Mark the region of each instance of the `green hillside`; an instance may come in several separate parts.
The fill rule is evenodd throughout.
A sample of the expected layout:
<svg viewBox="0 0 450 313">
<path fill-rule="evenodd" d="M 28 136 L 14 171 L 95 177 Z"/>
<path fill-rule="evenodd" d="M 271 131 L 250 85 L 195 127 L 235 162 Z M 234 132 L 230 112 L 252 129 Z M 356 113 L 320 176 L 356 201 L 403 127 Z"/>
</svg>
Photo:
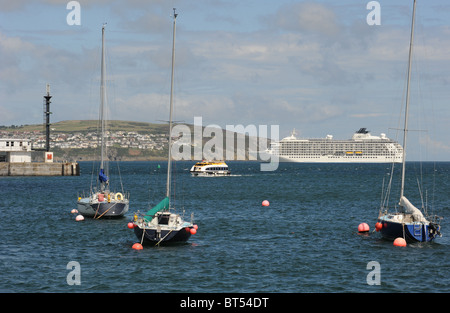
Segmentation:
<svg viewBox="0 0 450 313">
<path fill-rule="evenodd" d="M 126 160 L 147 160 L 157 158 L 167 158 L 168 124 L 164 123 L 158 124 L 141 122 L 113 120 L 108 122 L 106 129 L 110 132 L 108 154 L 109 159 Z M 55 156 L 55 160 L 66 160 L 77 161 L 97 159 L 99 155 L 99 145 L 97 133 L 99 129 L 99 122 L 95 120 L 67 120 L 51 124 L 51 139 L 50 146 Z M 44 128 L 42 124 L 35 125 L 7 126 L 0 126 L 0 130 L 3 136 L 15 138 L 26 138 L 31 140 L 34 149 L 38 150 L 43 148 L 45 143 Z M 237 160 L 237 152 L 240 148 L 248 159 L 249 138 L 246 134 L 244 147 L 239 146 L 235 140 L 234 144 L 235 158 Z M 222 129 L 223 140 L 222 147 L 226 147 L 227 137 L 237 135 Z M 191 131 L 191 142 L 194 142 L 194 125 L 188 125 Z M 213 137 L 202 137 L 202 145 L 208 142 Z M 41 153 L 37 155 L 42 158 Z"/>
<path fill-rule="evenodd" d="M 142 133 L 162 133 L 167 132 L 168 127 L 167 124 L 161 124 L 140 122 L 112 120 L 107 122 L 107 129 L 113 131 L 132 131 Z M 52 123 L 51 126 L 52 132 L 74 133 L 77 132 L 88 132 L 97 131 L 99 120 L 68 120 Z M 35 124 L 33 125 L 9 126 L 1 126 L 0 130 L 11 131 L 27 132 L 36 131 L 43 131 L 43 124 Z"/>
</svg>

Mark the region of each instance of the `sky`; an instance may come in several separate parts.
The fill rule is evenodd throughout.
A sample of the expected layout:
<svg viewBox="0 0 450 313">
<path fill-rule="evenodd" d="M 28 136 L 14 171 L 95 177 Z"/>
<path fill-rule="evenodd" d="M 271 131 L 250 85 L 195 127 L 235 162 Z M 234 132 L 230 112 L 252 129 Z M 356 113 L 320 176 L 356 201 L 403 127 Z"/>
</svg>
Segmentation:
<svg viewBox="0 0 450 313">
<path fill-rule="evenodd" d="M 67 0 L 0 0 L 0 125 L 40 124 L 43 120 L 43 97 L 48 83 L 52 87 L 51 121 L 98 119 L 100 89 L 101 27 L 106 22 L 106 51 L 109 119 L 159 123 L 168 119 L 170 86 L 173 13 L 173 8 L 177 8 L 174 119 L 193 125 L 194 117 L 201 117 L 203 126 L 217 125 L 225 129 L 227 125 L 278 125 L 280 139 L 289 135 L 294 128 L 300 138 L 322 138 L 329 134 L 336 139 L 349 139 L 360 127 L 366 127 L 374 136 L 384 132 L 391 138 L 401 141 L 397 128 L 402 128 L 412 9 L 412 0 L 380 0 L 378 11 L 365 0 L 318 1 L 268 0 L 79 0 L 79 25 L 70 25 L 66 19 L 76 13 Z M 411 88 L 410 127 L 407 159 L 450 161 L 450 108 L 450 5 L 447 0 L 418 0 L 417 5 Z M 379 17 L 379 25 L 369 25 L 367 18 L 371 14 Z"/>
</svg>

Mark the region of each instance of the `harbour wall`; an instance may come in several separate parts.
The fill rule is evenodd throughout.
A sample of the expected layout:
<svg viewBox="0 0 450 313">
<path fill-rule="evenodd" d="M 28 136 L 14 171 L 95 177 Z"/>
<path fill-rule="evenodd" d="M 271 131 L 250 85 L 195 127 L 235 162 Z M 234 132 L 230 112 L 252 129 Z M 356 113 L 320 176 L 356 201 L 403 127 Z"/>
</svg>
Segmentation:
<svg viewBox="0 0 450 313">
<path fill-rule="evenodd" d="M 20 163 L 0 162 L 0 176 L 80 176 L 80 171 L 79 164 L 74 162 L 64 163 L 27 162 Z"/>
</svg>

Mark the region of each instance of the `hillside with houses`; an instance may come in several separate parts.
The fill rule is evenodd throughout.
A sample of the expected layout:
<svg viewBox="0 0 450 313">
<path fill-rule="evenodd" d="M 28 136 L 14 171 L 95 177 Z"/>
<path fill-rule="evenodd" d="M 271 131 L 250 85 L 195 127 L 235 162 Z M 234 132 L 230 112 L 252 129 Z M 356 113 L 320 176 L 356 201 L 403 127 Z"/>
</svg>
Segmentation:
<svg viewBox="0 0 450 313">
<path fill-rule="evenodd" d="M 125 121 L 109 121 L 107 127 L 107 151 L 109 159 L 125 161 L 152 160 L 167 159 L 168 125 Z M 72 162 L 98 160 L 100 143 L 98 121 L 93 120 L 58 121 L 51 125 L 50 140 L 50 146 L 56 161 L 67 161 Z M 32 149 L 39 150 L 44 149 L 46 141 L 44 127 L 40 125 L 0 126 L 0 138 L 27 139 L 31 141 Z M 33 160 L 38 161 L 42 157 L 42 153 L 33 152 Z M 203 145 L 209 138 L 203 138 Z M 193 125 L 188 125 L 191 129 L 193 135 Z M 244 147 L 247 151 L 248 144 Z M 248 142 L 248 136 L 245 141 Z"/>
<path fill-rule="evenodd" d="M 110 159 L 122 160 L 159 159 L 163 159 L 166 154 L 164 150 L 167 149 L 168 140 L 167 125 L 161 124 L 139 123 L 135 122 L 111 121 L 106 132 L 108 155 Z M 64 121 L 55 123 L 51 125 L 50 139 L 50 150 L 54 152 L 55 160 L 70 161 L 85 161 L 98 159 L 100 142 L 98 121 Z M 0 127 L 0 138 L 25 139 L 30 139 L 33 148 L 37 150 L 45 148 L 45 134 L 42 125 L 23 125 L 19 126 Z M 34 158 L 39 158 L 40 154 L 35 153 Z"/>
</svg>

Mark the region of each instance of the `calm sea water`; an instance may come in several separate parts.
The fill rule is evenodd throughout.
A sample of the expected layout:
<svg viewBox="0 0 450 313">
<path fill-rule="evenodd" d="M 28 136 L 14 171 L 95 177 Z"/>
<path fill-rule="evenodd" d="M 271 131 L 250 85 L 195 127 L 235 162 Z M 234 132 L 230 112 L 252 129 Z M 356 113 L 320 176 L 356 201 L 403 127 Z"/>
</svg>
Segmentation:
<svg viewBox="0 0 450 313">
<path fill-rule="evenodd" d="M 131 194 L 130 209 L 125 218 L 117 220 L 86 220 L 78 223 L 70 212 L 75 207 L 78 193 L 90 188 L 92 163 L 81 163 L 81 177 L 0 177 L 0 292 L 93 292 L 236 293 L 381 292 L 450 292 L 450 226 L 449 219 L 450 163 L 425 164 L 424 171 L 435 175 L 424 174 L 429 203 L 435 206 L 435 212 L 445 218 L 442 223 L 443 237 L 430 244 L 411 244 L 404 248 L 394 247 L 391 242 L 382 240 L 377 232 L 365 236 L 357 233 L 357 225 L 367 222 L 373 231 L 378 213 L 383 179 L 388 172 L 389 165 L 301 164 L 281 164 L 276 172 L 260 172 L 258 162 L 228 162 L 233 174 L 229 177 L 190 177 L 189 169 L 193 162 L 179 162 L 175 164 L 175 186 L 176 204 L 179 210 L 185 209 L 188 216 L 193 211 L 200 230 L 186 244 L 158 247 L 145 246 L 140 252 L 130 248 L 137 239 L 132 231 L 126 225 L 137 210 L 145 211 L 162 198 L 165 192 L 165 162 L 122 162 L 120 168 L 123 185 Z M 80 263 L 80 285 L 69 285 L 66 280 L 72 269 L 66 267 L 71 260 Z M 372 260 L 380 265 L 380 285 L 369 285 L 366 280 L 373 268 L 366 268 Z M 416 190 L 417 184 L 414 177 L 407 189 Z M 264 198 L 270 201 L 270 207 L 260 206 Z M 409 163 L 407 168 L 418 169 L 419 164 Z M 417 204 L 420 199 L 409 196 Z M 118 184 L 117 177 L 112 176 L 112 180 Z"/>
</svg>

